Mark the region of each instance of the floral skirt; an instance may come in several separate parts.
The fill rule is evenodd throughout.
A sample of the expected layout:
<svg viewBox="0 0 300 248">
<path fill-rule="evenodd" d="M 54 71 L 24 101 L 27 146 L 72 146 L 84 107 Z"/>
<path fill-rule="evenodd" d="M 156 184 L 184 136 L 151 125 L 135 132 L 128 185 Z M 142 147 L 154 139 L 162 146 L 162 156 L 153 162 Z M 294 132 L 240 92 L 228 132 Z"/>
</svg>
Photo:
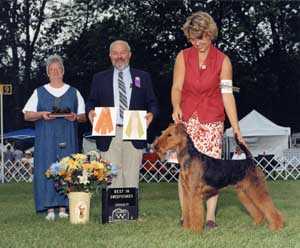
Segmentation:
<svg viewBox="0 0 300 248">
<path fill-rule="evenodd" d="M 221 121 L 210 123 L 201 123 L 198 118 L 196 114 L 193 114 L 186 123 L 184 122 L 188 134 L 192 140 L 197 150 L 209 156 L 216 158 L 221 158 L 222 150 L 222 145 L 224 129 L 224 123 Z"/>
</svg>

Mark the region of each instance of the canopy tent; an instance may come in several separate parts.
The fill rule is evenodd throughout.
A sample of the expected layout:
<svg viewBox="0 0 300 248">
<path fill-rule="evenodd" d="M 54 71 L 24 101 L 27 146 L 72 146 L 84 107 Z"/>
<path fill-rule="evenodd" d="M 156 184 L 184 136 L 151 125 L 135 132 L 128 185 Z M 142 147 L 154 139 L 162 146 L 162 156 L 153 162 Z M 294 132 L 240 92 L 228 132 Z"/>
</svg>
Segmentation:
<svg viewBox="0 0 300 248">
<path fill-rule="evenodd" d="M 31 128 L 25 128 L 27 129 L 22 129 L 13 131 L 6 133 L 3 135 L 3 139 L 17 139 L 22 140 L 31 138 L 35 138 L 35 130 Z"/>
<path fill-rule="evenodd" d="M 284 127 L 277 125 L 271 121 L 255 110 L 252 110 L 251 112 L 239 121 L 241 132 L 247 143 L 253 155 L 256 156 L 260 154 L 273 154 L 278 156 L 282 155 L 283 150 L 289 148 L 289 146 L 291 131 L 290 127 Z M 233 137 L 233 131 L 231 127 L 225 131 L 225 137 L 226 141 L 225 143 L 227 158 L 228 158 L 230 152 L 234 151 L 235 143 Z"/>
<path fill-rule="evenodd" d="M 13 145 L 14 149 L 18 149 L 24 151 L 29 148 L 32 148 L 34 145 L 35 134 L 35 130 L 31 128 L 27 128 L 18 130 L 8 132 L 3 135 L 4 144 L 9 143 L 12 145 Z M 2 147 L 3 147 L 2 143 L 1 146 Z"/>
<path fill-rule="evenodd" d="M 295 147 L 299 148 L 300 146 L 300 132 L 296 133 L 293 133 L 291 137 L 293 147 Z"/>
</svg>

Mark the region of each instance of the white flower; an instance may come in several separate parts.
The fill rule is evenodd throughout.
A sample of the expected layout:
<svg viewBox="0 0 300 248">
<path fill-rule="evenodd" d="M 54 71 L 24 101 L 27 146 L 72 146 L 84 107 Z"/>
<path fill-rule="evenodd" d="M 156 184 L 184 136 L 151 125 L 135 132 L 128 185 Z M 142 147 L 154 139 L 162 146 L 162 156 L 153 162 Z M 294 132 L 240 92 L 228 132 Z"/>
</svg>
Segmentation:
<svg viewBox="0 0 300 248">
<path fill-rule="evenodd" d="M 84 170 L 82 173 L 82 176 L 78 176 L 79 180 L 79 183 L 82 184 L 86 185 L 91 182 L 88 180 L 88 176 L 89 176 L 88 172 Z"/>
</svg>

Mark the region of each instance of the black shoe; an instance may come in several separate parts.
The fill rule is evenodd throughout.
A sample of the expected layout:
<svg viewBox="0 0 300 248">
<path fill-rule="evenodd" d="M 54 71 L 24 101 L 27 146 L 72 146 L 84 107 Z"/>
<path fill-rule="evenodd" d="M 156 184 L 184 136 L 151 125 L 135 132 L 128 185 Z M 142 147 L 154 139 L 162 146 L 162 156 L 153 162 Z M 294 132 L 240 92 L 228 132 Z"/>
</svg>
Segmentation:
<svg viewBox="0 0 300 248">
<path fill-rule="evenodd" d="M 183 219 L 180 219 L 179 224 L 182 228 L 183 225 Z"/>
</svg>

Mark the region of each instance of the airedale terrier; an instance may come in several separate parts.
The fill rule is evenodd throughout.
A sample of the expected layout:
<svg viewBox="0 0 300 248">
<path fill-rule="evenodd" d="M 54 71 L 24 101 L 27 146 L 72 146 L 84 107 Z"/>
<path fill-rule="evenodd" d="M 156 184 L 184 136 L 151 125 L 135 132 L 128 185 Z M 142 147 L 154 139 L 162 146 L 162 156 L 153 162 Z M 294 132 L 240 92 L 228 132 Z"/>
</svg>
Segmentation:
<svg viewBox="0 0 300 248">
<path fill-rule="evenodd" d="M 203 232 L 205 210 L 204 203 L 206 199 L 218 193 L 218 190 L 228 185 L 234 185 L 239 199 L 253 219 L 255 224 L 262 224 L 266 219 L 269 224 L 269 229 L 276 230 L 283 228 L 284 222 L 282 215 L 274 205 L 272 200 L 268 192 L 263 172 L 256 166 L 249 151 L 243 144 L 238 144 L 245 153 L 247 158 L 244 160 L 228 160 L 216 159 L 203 154 L 196 149 L 192 141 L 187 134 L 183 124 L 176 124 L 168 127 L 154 143 L 154 148 L 162 160 L 167 151 L 172 150 L 176 150 L 179 163 L 180 163 L 180 173 L 179 175 L 182 188 L 182 194 L 183 200 L 182 207 L 183 227 L 198 232 Z"/>
</svg>

